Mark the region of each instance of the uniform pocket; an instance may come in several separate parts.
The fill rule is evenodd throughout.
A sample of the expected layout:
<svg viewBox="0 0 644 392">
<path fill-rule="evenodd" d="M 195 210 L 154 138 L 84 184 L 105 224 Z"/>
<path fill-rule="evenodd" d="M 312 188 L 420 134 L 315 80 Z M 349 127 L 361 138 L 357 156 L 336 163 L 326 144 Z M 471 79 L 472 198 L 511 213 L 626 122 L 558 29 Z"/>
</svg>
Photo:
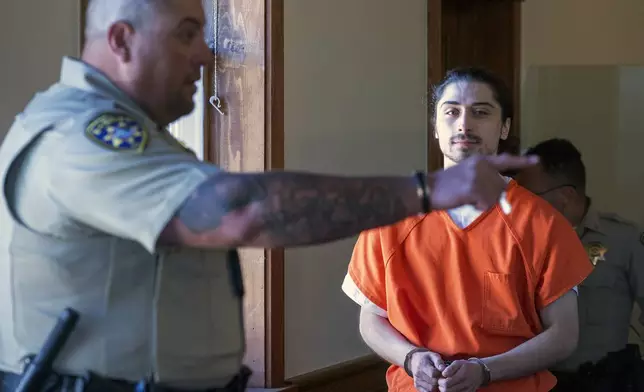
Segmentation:
<svg viewBox="0 0 644 392">
<path fill-rule="evenodd" d="M 580 312 L 582 324 L 595 325 L 603 325 L 608 326 L 623 323 L 627 324 L 632 310 L 632 305 L 628 283 L 626 278 L 620 278 L 620 274 L 625 277 L 626 273 L 606 266 L 600 266 L 604 268 L 597 267 L 579 286 L 579 292 L 578 305 Z"/>
<path fill-rule="evenodd" d="M 515 325 L 520 314 L 518 295 L 515 280 L 513 274 L 508 274 L 489 272 L 485 272 L 484 279 L 482 313 L 482 328 L 488 330 L 504 332 L 513 332 L 516 326 Z"/>
<path fill-rule="evenodd" d="M 609 266 L 601 266 L 595 268 L 591 273 L 580 285 L 584 287 L 607 289 L 611 290 L 616 286 L 617 280 L 620 275 L 625 276 L 627 272 L 618 270 Z"/>
</svg>

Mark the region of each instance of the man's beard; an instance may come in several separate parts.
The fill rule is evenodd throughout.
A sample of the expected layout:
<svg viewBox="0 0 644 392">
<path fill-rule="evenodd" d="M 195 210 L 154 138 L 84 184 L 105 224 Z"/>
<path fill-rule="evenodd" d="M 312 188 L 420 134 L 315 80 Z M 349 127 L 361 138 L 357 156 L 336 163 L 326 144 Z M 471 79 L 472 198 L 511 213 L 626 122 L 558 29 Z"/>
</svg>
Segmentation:
<svg viewBox="0 0 644 392">
<path fill-rule="evenodd" d="M 467 150 L 450 151 L 444 155 L 452 161 L 457 163 L 462 161 L 474 155 L 476 155 L 481 154 L 481 150 L 478 148 L 471 148 Z M 485 155 L 490 155 L 488 154 L 482 154 Z"/>
<path fill-rule="evenodd" d="M 459 134 L 450 138 L 450 150 L 448 154 L 445 154 L 448 158 L 455 162 L 459 162 L 468 158 L 474 155 L 483 153 L 483 145 L 482 140 L 480 137 L 473 135 L 469 135 Z M 460 146 L 454 143 L 458 143 L 461 142 L 467 142 L 472 143 L 468 146 Z"/>
</svg>

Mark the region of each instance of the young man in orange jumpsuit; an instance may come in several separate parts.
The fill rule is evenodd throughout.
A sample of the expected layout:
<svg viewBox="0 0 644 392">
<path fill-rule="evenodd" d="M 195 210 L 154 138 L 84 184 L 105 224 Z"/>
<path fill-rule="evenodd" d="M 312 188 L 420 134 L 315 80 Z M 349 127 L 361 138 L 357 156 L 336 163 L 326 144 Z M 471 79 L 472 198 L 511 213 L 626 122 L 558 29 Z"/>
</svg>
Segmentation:
<svg viewBox="0 0 644 392">
<path fill-rule="evenodd" d="M 468 206 L 446 211 L 435 211 L 388 226 L 363 232 L 357 241 L 343 286 L 344 292 L 361 306 L 360 329 L 363 339 L 376 353 L 392 364 L 386 374 L 390 392 L 432 391 L 459 392 L 483 390 L 493 392 L 545 392 L 553 388 L 557 379 L 545 369 L 571 354 L 577 345 L 578 327 L 576 287 L 593 269 L 575 232 L 565 218 L 544 201 L 507 178 L 507 198 L 512 208 L 506 212 L 498 205 L 486 210 Z M 512 114 L 512 97 L 502 82 L 493 75 L 481 69 L 459 69 L 451 71 L 433 93 L 433 119 L 446 169 L 475 154 L 493 155 L 497 153 L 499 141 L 508 138 Z"/>
</svg>

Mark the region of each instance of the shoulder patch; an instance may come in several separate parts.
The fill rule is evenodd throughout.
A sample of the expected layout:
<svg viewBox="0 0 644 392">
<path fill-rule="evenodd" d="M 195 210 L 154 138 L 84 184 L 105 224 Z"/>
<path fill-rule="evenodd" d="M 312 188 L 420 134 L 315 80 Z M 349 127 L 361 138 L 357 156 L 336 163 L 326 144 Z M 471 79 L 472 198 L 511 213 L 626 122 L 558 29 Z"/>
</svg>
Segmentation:
<svg viewBox="0 0 644 392">
<path fill-rule="evenodd" d="M 641 232 L 640 235 L 640 241 L 642 244 L 643 246 L 644 244 L 644 232 Z"/>
<path fill-rule="evenodd" d="M 140 153 L 145 149 L 148 139 L 148 132 L 137 120 L 125 114 L 107 113 L 103 113 L 88 124 L 85 130 L 85 135 L 91 140 L 103 147 L 115 150 L 135 150 Z"/>
</svg>

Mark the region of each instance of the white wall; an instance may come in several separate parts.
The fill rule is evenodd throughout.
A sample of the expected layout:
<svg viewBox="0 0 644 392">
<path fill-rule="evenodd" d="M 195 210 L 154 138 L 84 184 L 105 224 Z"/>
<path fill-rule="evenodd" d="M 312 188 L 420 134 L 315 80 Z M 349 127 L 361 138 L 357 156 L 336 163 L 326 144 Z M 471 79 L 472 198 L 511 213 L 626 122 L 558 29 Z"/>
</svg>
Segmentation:
<svg viewBox="0 0 644 392">
<path fill-rule="evenodd" d="M 422 102 L 426 92 L 426 0 L 406 0 L 404 4 L 383 0 L 285 0 L 285 168 L 349 174 L 408 173 L 426 167 L 426 109 Z M 358 307 L 345 297 L 340 288 L 355 239 L 351 239 L 328 245 L 286 251 L 285 295 L 286 377 L 292 377 L 370 353 L 358 335 Z"/>
<path fill-rule="evenodd" d="M 59 78 L 60 64 L 62 55 L 78 56 L 79 50 L 79 37 L 78 26 L 80 1 L 76 0 L 33 0 L 23 1 L 8 0 L 0 2 L 0 92 L 0 142 L 3 138 L 15 117 L 24 107 L 35 92 L 46 88 Z"/>
</svg>

